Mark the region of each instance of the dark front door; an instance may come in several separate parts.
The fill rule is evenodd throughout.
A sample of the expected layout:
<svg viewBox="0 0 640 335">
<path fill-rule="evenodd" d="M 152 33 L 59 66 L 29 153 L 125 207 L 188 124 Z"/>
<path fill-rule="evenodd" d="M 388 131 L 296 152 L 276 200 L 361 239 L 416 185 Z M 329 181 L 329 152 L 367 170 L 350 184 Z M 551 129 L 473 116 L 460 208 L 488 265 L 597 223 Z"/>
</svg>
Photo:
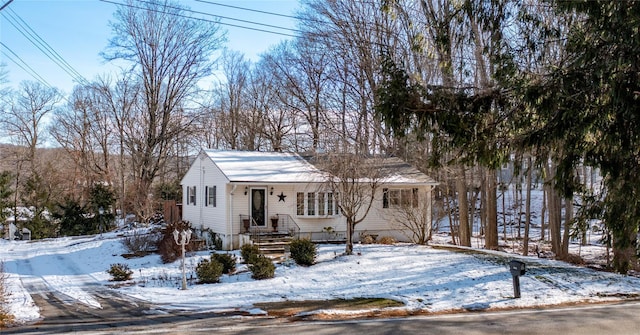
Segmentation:
<svg viewBox="0 0 640 335">
<path fill-rule="evenodd" d="M 251 188 L 251 216 L 258 226 L 265 226 L 265 204 L 266 198 L 265 196 L 266 192 L 266 188 Z"/>
</svg>

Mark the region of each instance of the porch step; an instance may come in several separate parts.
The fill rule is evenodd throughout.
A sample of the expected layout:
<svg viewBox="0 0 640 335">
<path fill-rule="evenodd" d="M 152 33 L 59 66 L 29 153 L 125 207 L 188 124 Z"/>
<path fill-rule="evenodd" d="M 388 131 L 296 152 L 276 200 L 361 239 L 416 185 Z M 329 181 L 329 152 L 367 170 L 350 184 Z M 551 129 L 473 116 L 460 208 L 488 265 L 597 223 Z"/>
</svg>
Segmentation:
<svg viewBox="0 0 640 335">
<path fill-rule="evenodd" d="M 288 251 L 290 243 L 291 243 L 292 237 L 288 236 L 278 236 L 272 234 L 268 235 L 263 235 L 252 239 L 254 244 L 257 245 L 262 255 L 263 255 L 275 261 L 280 261 L 284 260 Z"/>
</svg>

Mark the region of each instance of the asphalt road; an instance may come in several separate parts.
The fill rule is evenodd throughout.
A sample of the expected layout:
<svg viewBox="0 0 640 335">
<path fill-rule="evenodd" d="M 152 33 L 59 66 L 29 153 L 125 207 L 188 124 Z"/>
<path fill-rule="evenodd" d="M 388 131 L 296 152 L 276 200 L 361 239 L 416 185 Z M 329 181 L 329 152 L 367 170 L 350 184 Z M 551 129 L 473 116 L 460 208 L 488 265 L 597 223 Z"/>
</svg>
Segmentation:
<svg viewBox="0 0 640 335">
<path fill-rule="evenodd" d="M 2 330 L 0 334 L 50 334 L 63 333 L 86 334 L 288 334 L 456 334 L 525 334 L 566 335 L 640 334 L 640 302 L 630 302 L 558 308 L 496 312 L 484 312 L 412 317 L 393 319 L 378 319 L 343 321 L 297 321 L 259 316 L 225 315 L 209 313 L 191 313 L 159 310 L 152 306 L 120 298 L 107 291 L 97 294 L 103 309 L 93 309 L 86 306 L 65 304 L 51 294 L 34 296 L 45 318 L 36 324 Z"/>
</svg>

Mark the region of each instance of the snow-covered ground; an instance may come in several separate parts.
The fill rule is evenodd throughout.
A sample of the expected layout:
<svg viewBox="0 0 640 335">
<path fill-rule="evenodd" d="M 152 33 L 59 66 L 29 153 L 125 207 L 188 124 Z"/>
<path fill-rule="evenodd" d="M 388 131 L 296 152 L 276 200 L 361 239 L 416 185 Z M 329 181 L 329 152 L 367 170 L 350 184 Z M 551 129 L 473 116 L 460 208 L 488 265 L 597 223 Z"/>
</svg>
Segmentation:
<svg viewBox="0 0 640 335">
<path fill-rule="evenodd" d="M 566 303 L 606 301 L 626 296 L 640 296 L 640 278 L 596 271 L 538 257 L 523 257 L 501 252 L 452 251 L 436 247 L 405 244 L 393 245 L 355 245 L 355 255 L 343 256 L 344 245 L 319 245 L 317 263 L 310 267 L 302 267 L 289 262 L 277 265 L 275 278 L 261 281 L 253 281 L 244 264 L 239 264 L 236 274 L 223 276 L 221 283 L 198 285 L 191 281 L 187 290 L 180 290 L 180 261 L 164 265 L 157 254 L 127 260 L 121 256 L 125 251 L 120 238 L 115 233 L 99 236 L 31 241 L 0 241 L 0 259 L 4 264 L 8 292 L 8 309 L 21 322 L 32 322 L 41 316 L 28 291 L 51 290 L 66 298 L 67 303 L 81 303 L 94 308 L 102 307 L 91 293 L 96 287 L 112 289 L 126 295 L 151 302 L 165 308 L 201 311 L 254 310 L 253 303 L 289 300 L 309 300 L 362 297 L 383 297 L 405 302 L 403 309 L 431 312 L 531 307 Z M 114 263 L 126 263 L 133 271 L 133 279 L 128 285 L 116 287 L 105 271 Z M 522 295 L 520 299 L 515 299 L 508 263 L 513 258 L 526 262 L 529 271 L 520 279 Z M 190 254 L 187 259 L 188 277 L 195 277 L 194 270 L 199 260 L 209 256 L 209 250 Z M 436 239 L 445 242 L 446 237 L 436 235 Z"/>
</svg>

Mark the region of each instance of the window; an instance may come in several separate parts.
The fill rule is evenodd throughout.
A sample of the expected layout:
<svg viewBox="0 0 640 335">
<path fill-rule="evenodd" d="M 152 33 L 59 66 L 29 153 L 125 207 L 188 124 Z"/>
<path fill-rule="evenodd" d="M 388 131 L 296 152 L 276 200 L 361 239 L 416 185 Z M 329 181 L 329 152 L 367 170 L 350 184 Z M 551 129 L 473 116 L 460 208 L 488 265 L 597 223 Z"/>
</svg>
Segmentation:
<svg viewBox="0 0 640 335">
<path fill-rule="evenodd" d="M 419 206 L 419 188 L 405 189 L 391 189 L 383 188 L 383 195 L 382 204 L 383 208 L 402 207 L 411 207 L 415 208 Z"/>
<path fill-rule="evenodd" d="M 209 186 L 205 187 L 205 197 L 206 199 L 205 206 L 209 206 L 216 207 L 216 203 L 217 201 L 216 196 L 217 190 L 217 186 Z"/>
<path fill-rule="evenodd" d="M 390 205 L 392 206 L 396 206 L 396 207 L 400 205 L 400 191 L 398 190 L 391 190 L 389 191 Z"/>
<path fill-rule="evenodd" d="M 319 193 L 317 194 L 318 204 L 318 215 L 323 216 L 325 215 L 325 205 L 326 207 L 325 198 L 325 193 Z"/>
<path fill-rule="evenodd" d="M 389 189 L 387 188 L 383 188 L 383 208 L 389 208 Z"/>
<path fill-rule="evenodd" d="M 188 196 L 187 203 L 190 204 L 196 205 L 196 186 L 191 186 L 193 187 L 187 187 L 187 194 Z"/>
<path fill-rule="evenodd" d="M 331 216 L 332 215 L 334 214 L 334 208 L 333 193 L 327 193 L 327 215 Z"/>
<path fill-rule="evenodd" d="M 315 207 L 316 203 L 315 193 L 309 192 L 311 193 L 307 193 L 307 215 L 311 216 L 316 215 Z"/>
<path fill-rule="evenodd" d="M 306 193 L 302 192 L 298 192 L 296 196 L 296 214 L 299 216 L 314 216 L 321 217 L 338 215 L 339 211 L 337 206 L 336 195 L 330 192 L 310 192 Z"/>
<path fill-rule="evenodd" d="M 296 214 L 300 216 L 304 215 L 304 210 L 305 206 L 304 201 L 304 193 L 302 192 L 298 192 L 297 195 L 296 199 L 297 203 L 297 209 Z"/>
</svg>

